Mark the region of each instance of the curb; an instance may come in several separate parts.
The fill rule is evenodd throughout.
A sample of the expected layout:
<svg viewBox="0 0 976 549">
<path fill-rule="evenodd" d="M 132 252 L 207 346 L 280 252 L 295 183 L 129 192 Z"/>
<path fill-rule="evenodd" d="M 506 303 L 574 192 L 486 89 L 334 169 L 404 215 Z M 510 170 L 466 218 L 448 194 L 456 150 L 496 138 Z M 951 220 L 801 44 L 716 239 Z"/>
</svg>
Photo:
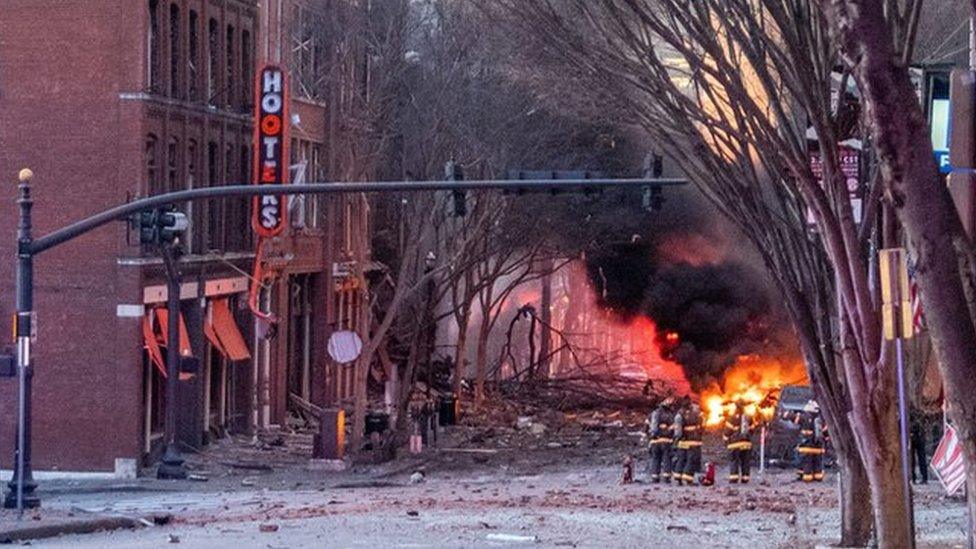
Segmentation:
<svg viewBox="0 0 976 549">
<path fill-rule="evenodd" d="M 49 524 L 42 524 L 30 526 L 17 526 L 0 529 L 0 543 L 9 544 L 21 541 L 55 537 L 63 535 L 82 534 L 88 534 L 96 532 L 123 529 L 134 529 L 142 527 L 144 523 L 138 519 L 120 516 L 110 516 L 88 519 L 81 519 Z"/>
</svg>

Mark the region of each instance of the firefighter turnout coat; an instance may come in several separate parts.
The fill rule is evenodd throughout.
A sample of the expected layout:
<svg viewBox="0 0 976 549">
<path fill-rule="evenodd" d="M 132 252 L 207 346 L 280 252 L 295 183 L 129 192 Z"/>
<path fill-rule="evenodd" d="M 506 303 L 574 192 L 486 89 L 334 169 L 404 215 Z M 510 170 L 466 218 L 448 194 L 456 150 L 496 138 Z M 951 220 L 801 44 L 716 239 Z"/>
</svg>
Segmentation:
<svg viewBox="0 0 976 549">
<path fill-rule="evenodd" d="M 671 475 L 671 449 L 673 442 L 673 431 L 674 415 L 666 406 L 657 406 L 647 419 L 647 432 L 650 462 L 650 478 L 653 483 L 661 480 L 670 481 Z"/>
</svg>

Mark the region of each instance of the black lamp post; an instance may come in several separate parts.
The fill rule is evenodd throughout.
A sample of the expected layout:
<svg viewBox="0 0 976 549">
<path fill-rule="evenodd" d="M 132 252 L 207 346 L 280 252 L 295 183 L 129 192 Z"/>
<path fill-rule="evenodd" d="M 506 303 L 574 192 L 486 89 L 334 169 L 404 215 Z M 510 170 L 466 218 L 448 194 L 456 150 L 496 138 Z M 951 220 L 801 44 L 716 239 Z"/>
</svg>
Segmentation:
<svg viewBox="0 0 976 549">
<path fill-rule="evenodd" d="M 16 508 L 21 511 L 25 508 L 34 508 L 40 506 L 40 500 L 34 493 L 36 486 L 31 471 L 31 395 L 32 365 L 31 356 L 33 309 L 33 267 L 31 214 L 33 202 L 30 185 L 33 174 L 28 168 L 19 172 L 19 195 L 18 202 L 20 213 L 18 229 L 18 261 L 16 271 L 16 305 L 15 334 L 17 345 L 18 405 L 18 417 L 14 472 L 11 480 L 8 484 L 9 490 L 4 499 L 4 508 Z"/>
</svg>

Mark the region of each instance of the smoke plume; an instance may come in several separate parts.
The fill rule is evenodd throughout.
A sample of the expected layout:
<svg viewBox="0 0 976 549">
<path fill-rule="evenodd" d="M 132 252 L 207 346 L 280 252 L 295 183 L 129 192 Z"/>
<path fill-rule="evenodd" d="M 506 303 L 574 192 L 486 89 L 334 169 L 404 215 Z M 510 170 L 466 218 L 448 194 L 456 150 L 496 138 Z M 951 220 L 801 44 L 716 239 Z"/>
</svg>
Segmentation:
<svg viewBox="0 0 976 549">
<path fill-rule="evenodd" d="M 776 359 L 796 356 L 796 344 L 769 280 L 761 268 L 754 252 L 738 243 L 743 241 L 699 204 L 692 207 L 680 201 L 673 209 L 670 220 L 662 218 L 640 236 L 636 236 L 629 242 L 606 244 L 587 257 L 587 270 L 600 304 L 622 319 L 646 316 L 657 325 L 657 343 L 663 357 L 679 363 L 696 392 L 722 378 L 722 374 L 742 356 L 755 355 Z"/>
</svg>

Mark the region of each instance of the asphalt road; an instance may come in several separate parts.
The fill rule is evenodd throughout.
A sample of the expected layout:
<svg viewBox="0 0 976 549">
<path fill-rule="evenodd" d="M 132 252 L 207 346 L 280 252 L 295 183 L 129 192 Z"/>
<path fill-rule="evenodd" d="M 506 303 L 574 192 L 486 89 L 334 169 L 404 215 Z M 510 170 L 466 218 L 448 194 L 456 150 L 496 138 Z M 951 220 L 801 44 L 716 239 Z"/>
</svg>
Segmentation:
<svg viewBox="0 0 976 549">
<path fill-rule="evenodd" d="M 616 468 L 556 470 L 534 475 L 516 475 L 500 470 L 473 477 L 458 473 L 430 474 L 422 484 L 410 484 L 406 476 L 370 485 L 366 482 L 311 489 L 257 488 L 179 492 L 149 490 L 131 493 L 64 493 L 48 499 L 48 508 L 72 509 L 83 513 L 113 513 L 143 516 L 148 513 L 172 513 L 173 523 L 163 526 L 35 541 L 35 547 L 124 548 L 188 547 L 199 548 L 386 547 L 682 547 L 810 547 L 835 542 L 838 518 L 834 484 L 806 485 L 792 482 L 788 472 L 769 472 L 748 486 L 683 487 L 639 484 L 618 486 Z M 963 511 L 961 503 L 941 498 L 938 485 L 929 484 L 918 492 L 920 547 L 952 548 L 963 542 Z"/>
</svg>

